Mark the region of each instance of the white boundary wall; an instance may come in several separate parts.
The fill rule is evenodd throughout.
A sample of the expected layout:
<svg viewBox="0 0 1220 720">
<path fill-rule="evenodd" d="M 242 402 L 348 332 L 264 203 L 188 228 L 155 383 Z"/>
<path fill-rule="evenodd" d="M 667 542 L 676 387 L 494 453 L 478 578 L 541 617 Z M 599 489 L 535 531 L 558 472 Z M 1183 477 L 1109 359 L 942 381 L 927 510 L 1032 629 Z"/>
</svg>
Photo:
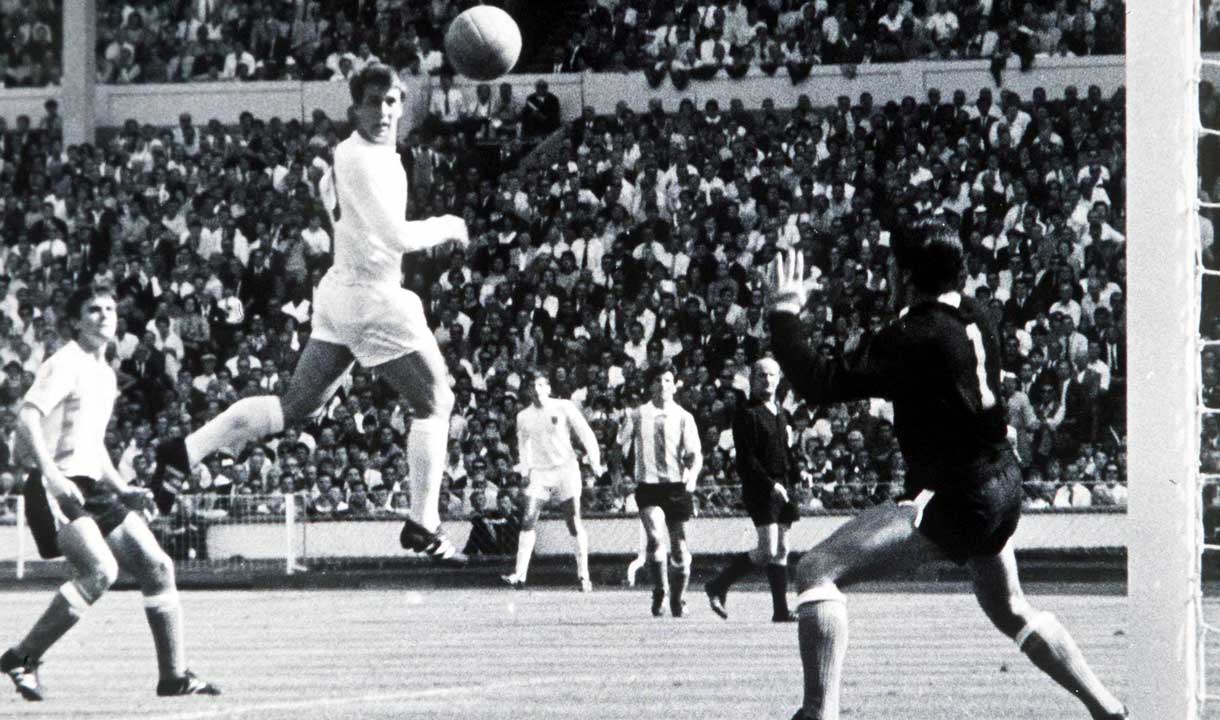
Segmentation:
<svg viewBox="0 0 1220 720">
<path fill-rule="evenodd" d="M 1019 549 L 1083 548 L 1088 549 L 1123 547 L 1128 533 L 1128 515 L 1120 512 L 1036 512 L 1023 515 L 1015 540 Z M 354 557 L 397 557 L 403 554 L 398 544 L 399 521 L 359 521 L 311 522 L 298 520 L 293 535 L 296 539 L 294 554 L 303 559 Z M 207 539 L 209 559 L 222 560 L 238 556 L 248 559 L 282 559 L 286 556 L 285 528 L 282 522 L 268 523 L 222 523 L 209 526 Z M 695 554 L 719 554 L 743 551 L 757 542 L 752 523 L 744 517 L 696 518 L 687 528 Z M 639 521 L 633 517 L 584 519 L 590 538 L 590 552 L 597 554 L 632 554 L 639 548 Z M 804 551 L 826 537 L 851 517 L 847 515 L 806 516 L 793 526 L 790 543 L 794 551 Z M 536 551 L 539 555 L 571 555 L 573 543 L 562 520 L 539 521 Z M 0 525 L 0 563 L 17 560 L 17 527 Z M 464 545 L 470 531 L 469 521 L 447 521 L 443 527 L 457 545 Z M 32 543 L 26 542 L 27 552 L 34 552 Z"/>
<path fill-rule="evenodd" d="M 845 78 L 838 66 L 816 67 L 804 82 L 794 86 L 782 69 L 773 78 L 758 72 L 736 81 L 725 77 L 708 81 L 692 81 L 684 92 L 677 92 L 667 79 L 658 89 L 649 87 L 642 74 L 526 74 L 506 76 L 519 103 L 532 91 L 536 81 L 544 78 L 559 99 L 564 120 L 576 117 L 587 103 L 600 113 L 610 113 L 621 99 L 636 111 L 646 108 L 649 100 L 659 96 L 672 111 L 681 98 L 689 97 L 700 106 L 709 98 L 716 98 L 725 108 L 732 98 L 740 98 L 747 108 L 757 108 L 765 98 L 773 98 L 778 107 L 791 107 L 799 95 L 806 94 L 817 104 L 828 104 L 844 93 L 855 100 L 861 92 L 870 92 L 878 104 L 909 95 L 923 101 L 929 88 L 938 87 L 947 99 L 955 89 L 963 89 L 972 99 L 982 87 L 996 89 L 986 61 L 946 61 L 860 65 L 854 79 Z M 314 109 L 321 109 L 333 118 L 344 118 L 350 102 L 346 82 L 243 82 L 110 86 L 96 86 L 95 116 L 98 127 L 118 126 L 128 118 L 157 125 L 175 125 L 180 112 L 189 112 L 197 124 L 215 118 L 226 124 L 235 123 L 242 110 L 249 110 L 262 117 L 308 118 Z M 1035 87 L 1043 87 L 1053 97 L 1069 85 L 1076 85 L 1081 91 L 1096 83 L 1107 96 L 1125 82 L 1122 56 L 1101 56 L 1089 58 L 1042 59 L 1028 74 L 1011 69 L 1004 72 L 1004 87 L 1029 97 Z M 59 88 L 0 90 L 0 115 L 11 122 L 19 114 L 40 118 L 44 100 L 61 95 Z M 411 123 L 418 123 L 425 113 L 431 78 L 410 79 L 406 102 Z M 461 80 L 457 84 L 472 98 L 475 84 Z"/>
</svg>

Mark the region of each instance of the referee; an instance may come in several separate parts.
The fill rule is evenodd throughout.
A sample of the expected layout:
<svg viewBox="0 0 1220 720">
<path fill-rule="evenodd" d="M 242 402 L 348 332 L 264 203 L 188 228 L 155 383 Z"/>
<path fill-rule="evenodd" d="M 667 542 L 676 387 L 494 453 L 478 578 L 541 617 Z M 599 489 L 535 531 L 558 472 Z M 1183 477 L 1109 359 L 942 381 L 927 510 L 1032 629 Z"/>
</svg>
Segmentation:
<svg viewBox="0 0 1220 720">
<path fill-rule="evenodd" d="M 739 555 L 713 580 L 704 587 L 712 610 L 721 617 L 727 619 L 726 599 L 729 587 L 757 566 L 765 566 L 773 603 L 773 622 L 793 622 L 796 618 L 790 613 L 787 601 L 787 534 L 792 524 L 800 518 L 798 508 L 789 496 L 787 484 L 791 473 L 788 449 L 788 427 L 786 415 L 775 399 L 781 370 L 776 360 L 766 357 L 753 364 L 750 379 L 751 400 L 737 407 L 732 428 L 738 474 L 741 482 L 743 502 L 756 528 L 758 542 L 755 548 Z"/>
</svg>

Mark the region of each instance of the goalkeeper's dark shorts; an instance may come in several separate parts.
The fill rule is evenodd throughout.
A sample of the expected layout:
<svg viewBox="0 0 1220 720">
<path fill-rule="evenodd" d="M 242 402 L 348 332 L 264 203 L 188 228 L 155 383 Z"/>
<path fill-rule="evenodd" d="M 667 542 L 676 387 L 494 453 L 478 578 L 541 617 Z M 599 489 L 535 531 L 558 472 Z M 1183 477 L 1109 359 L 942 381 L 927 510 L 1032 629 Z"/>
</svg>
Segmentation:
<svg viewBox="0 0 1220 720">
<path fill-rule="evenodd" d="M 972 557 L 996 555 L 1003 549 L 1017 528 L 1021 514 L 1021 505 L 1023 498 L 1021 469 L 1013 459 L 1003 458 L 979 469 L 978 483 L 965 489 L 938 489 L 923 509 L 917 523 L 919 531 L 935 543 L 951 560 L 960 565 Z"/>
<path fill-rule="evenodd" d="M 40 555 L 44 560 L 62 556 L 57 540 L 57 534 L 60 527 L 82 517 L 92 517 L 97 524 L 103 536 L 107 537 L 117 528 L 123 524 L 131 510 L 108 485 L 88 477 L 74 476 L 69 478 L 80 490 L 84 498 L 84 503 L 59 503 L 46 492 L 41 473 L 33 470 L 27 476 L 23 492 L 26 500 L 25 516 Z"/>
</svg>

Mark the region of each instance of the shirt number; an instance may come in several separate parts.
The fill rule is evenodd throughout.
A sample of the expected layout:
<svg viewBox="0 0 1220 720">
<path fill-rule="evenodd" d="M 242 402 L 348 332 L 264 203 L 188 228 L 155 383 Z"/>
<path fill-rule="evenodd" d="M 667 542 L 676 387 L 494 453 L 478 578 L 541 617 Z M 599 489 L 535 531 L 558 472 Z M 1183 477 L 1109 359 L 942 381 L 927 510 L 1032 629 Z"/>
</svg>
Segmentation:
<svg viewBox="0 0 1220 720">
<path fill-rule="evenodd" d="M 987 383 L 985 363 L 985 350 L 982 335 L 977 325 L 972 323 L 966 326 L 965 330 L 968 337 L 972 342 L 977 363 L 976 372 L 983 409 L 989 409 L 995 406 L 995 397 Z"/>
</svg>

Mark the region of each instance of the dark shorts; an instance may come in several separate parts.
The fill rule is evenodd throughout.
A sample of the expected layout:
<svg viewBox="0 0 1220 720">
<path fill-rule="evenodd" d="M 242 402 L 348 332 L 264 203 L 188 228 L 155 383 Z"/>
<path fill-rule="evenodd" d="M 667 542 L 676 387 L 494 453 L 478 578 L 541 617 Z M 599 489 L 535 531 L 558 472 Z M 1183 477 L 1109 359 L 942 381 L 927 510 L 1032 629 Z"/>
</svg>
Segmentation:
<svg viewBox="0 0 1220 720">
<path fill-rule="evenodd" d="M 103 537 L 107 537 L 124 522 L 131 509 L 123 503 L 108 485 L 86 477 L 71 477 L 70 480 L 76 484 L 84 497 L 84 504 L 70 503 L 60 504 L 60 512 L 71 522 L 81 517 L 92 517 L 98 525 Z M 26 501 L 26 518 L 40 555 L 45 559 L 59 557 L 63 554 L 58 547 L 57 536 L 59 524 L 44 486 L 40 472 L 33 471 L 28 474 L 24 489 Z"/>
<path fill-rule="evenodd" d="M 774 493 L 769 493 L 764 497 L 751 494 L 743 494 L 743 504 L 755 527 L 760 527 L 768 525 L 791 525 L 797 522 L 800 517 L 799 509 L 795 502 L 790 500 L 786 502 L 777 497 Z"/>
<path fill-rule="evenodd" d="M 1023 495 L 1021 472 L 1015 461 L 1004 459 L 985 469 L 978 484 L 966 490 L 938 490 L 924 509 L 919 527 L 920 532 L 935 543 L 951 560 L 960 565 L 972 557 L 995 555 L 1001 551 L 1016 529 L 1020 518 Z"/>
<path fill-rule="evenodd" d="M 637 505 L 641 510 L 651 507 L 659 507 L 664 512 L 667 523 L 686 522 L 693 516 L 693 504 L 692 497 L 683 483 L 666 483 L 646 484 L 642 483 L 637 486 L 635 497 Z"/>
</svg>

